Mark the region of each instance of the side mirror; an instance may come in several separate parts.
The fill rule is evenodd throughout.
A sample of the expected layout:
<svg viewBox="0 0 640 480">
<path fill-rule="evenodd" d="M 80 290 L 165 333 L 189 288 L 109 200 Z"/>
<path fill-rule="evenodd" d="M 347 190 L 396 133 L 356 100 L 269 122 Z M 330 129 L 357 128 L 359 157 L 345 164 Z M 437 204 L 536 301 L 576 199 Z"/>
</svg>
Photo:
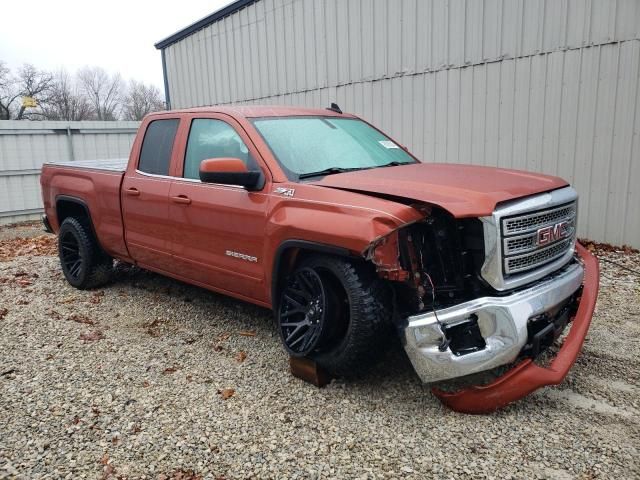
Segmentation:
<svg viewBox="0 0 640 480">
<path fill-rule="evenodd" d="M 237 158 L 216 158 L 214 159 L 205 159 L 200 164 L 199 174 L 201 182 L 222 184 L 229 185 L 237 185 L 242 186 L 251 191 L 263 189 L 264 183 L 264 177 L 261 171 L 249 171 L 243 161 Z"/>
</svg>

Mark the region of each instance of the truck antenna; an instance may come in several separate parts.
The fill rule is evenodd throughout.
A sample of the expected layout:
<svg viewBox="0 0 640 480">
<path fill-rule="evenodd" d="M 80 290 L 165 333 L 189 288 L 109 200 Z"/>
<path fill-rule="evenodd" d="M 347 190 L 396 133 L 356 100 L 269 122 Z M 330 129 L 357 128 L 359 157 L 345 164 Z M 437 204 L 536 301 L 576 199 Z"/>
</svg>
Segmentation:
<svg viewBox="0 0 640 480">
<path fill-rule="evenodd" d="M 335 103 L 331 103 L 330 107 L 327 108 L 327 110 L 335 112 L 339 114 L 341 114 L 343 113 L 339 106 Z"/>
</svg>

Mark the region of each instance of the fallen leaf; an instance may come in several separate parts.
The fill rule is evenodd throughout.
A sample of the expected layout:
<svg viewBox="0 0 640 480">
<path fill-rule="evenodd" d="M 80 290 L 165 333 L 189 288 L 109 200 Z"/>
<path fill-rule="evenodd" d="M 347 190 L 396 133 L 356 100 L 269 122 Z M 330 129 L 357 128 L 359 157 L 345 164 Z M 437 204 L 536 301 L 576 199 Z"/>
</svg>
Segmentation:
<svg viewBox="0 0 640 480">
<path fill-rule="evenodd" d="M 227 332 L 224 332 L 217 337 L 219 341 L 226 341 L 229 337 L 230 339 L 231 334 Z"/>
<path fill-rule="evenodd" d="M 154 320 L 143 325 L 145 328 L 146 333 L 153 337 L 158 337 L 161 333 L 157 330 L 160 328 L 161 320 L 159 319 L 154 319 Z"/>
<path fill-rule="evenodd" d="M 80 334 L 79 338 L 84 341 L 87 342 L 97 341 L 102 339 L 105 338 L 103 333 L 99 330 L 95 330 L 90 332 Z"/>
<path fill-rule="evenodd" d="M 109 457 L 107 453 L 105 453 L 100 460 L 100 463 L 103 465 L 107 465 L 109 462 Z"/>
<path fill-rule="evenodd" d="M 243 351 L 240 351 L 236 354 L 235 359 L 240 363 L 241 363 L 247 358 L 247 354 Z"/>
<path fill-rule="evenodd" d="M 223 400 L 226 400 L 230 398 L 235 395 L 235 390 L 231 388 L 227 388 L 227 389 L 218 390 L 218 392 L 221 396 Z"/>
<path fill-rule="evenodd" d="M 183 469 L 175 471 L 169 475 L 162 474 L 156 478 L 159 480 L 202 480 L 204 476 L 197 474 L 192 470 L 181 470 Z"/>
<path fill-rule="evenodd" d="M 163 374 L 172 374 L 179 370 L 181 368 L 177 366 L 167 367 L 163 372 Z"/>
<path fill-rule="evenodd" d="M 220 345 L 215 345 L 213 348 L 213 350 L 217 352 L 221 352 L 223 349 L 224 348 Z"/>
<path fill-rule="evenodd" d="M 0 320 L 4 319 L 4 318 L 8 313 L 8 309 L 6 308 L 0 308 Z"/>
<path fill-rule="evenodd" d="M 239 335 L 243 336 L 252 337 L 256 336 L 256 331 L 244 330 L 239 332 Z"/>
<path fill-rule="evenodd" d="M 52 235 L 42 235 L 37 237 L 27 238 L 16 238 L 8 240 L 0 241 L 0 261 L 5 261 L 18 256 L 31 255 L 48 255 L 53 256 L 57 254 L 57 245 L 56 236 Z"/>
<path fill-rule="evenodd" d="M 115 468 L 110 464 L 104 465 L 102 479 L 106 480 L 110 477 L 115 473 Z"/>
<path fill-rule="evenodd" d="M 147 388 L 150 387 L 151 384 L 149 384 L 151 383 L 145 380 L 143 383 L 143 387 Z"/>
<path fill-rule="evenodd" d="M 92 320 L 86 316 L 82 314 L 73 314 L 67 318 L 69 319 L 67 320 L 73 321 L 77 323 L 80 323 L 90 325 L 95 325 L 96 322 Z"/>
</svg>

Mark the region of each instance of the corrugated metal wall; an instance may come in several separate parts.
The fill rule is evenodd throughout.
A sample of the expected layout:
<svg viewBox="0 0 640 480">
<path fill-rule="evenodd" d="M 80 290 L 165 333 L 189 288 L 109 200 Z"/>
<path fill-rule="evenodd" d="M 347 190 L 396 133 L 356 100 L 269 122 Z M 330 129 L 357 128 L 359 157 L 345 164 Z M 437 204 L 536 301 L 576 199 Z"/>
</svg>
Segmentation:
<svg viewBox="0 0 640 480">
<path fill-rule="evenodd" d="M 573 183 L 581 193 L 580 235 L 597 240 L 640 247 L 640 94 L 640 1 L 634 0 L 345 0 L 260 0 L 164 49 L 172 108 L 229 103 L 267 103 L 322 107 L 335 100 L 345 110 L 359 114 L 384 129 L 426 161 L 469 163 L 525 169 L 560 175 Z"/>
<path fill-rule="evenodd" d="M 124 121 L 114 122 L 83 121 L 77 122 L 44 121 L 40 122 L 17 121 L 0 121 L 0 224 L 4 224 L 32 218 L 42 211 L 42 205 L 39 181 L 40 168 L 45 161 L 69 161 L 85 159 L 96 159 L 128 157 L 139 122 Z"/>
</svg>

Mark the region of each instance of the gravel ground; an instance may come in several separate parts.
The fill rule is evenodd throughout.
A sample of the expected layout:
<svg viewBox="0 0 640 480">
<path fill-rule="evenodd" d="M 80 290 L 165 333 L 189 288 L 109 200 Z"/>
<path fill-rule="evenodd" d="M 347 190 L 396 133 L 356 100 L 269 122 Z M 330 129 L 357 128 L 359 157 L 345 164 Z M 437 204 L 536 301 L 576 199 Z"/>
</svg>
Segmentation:
<svg viewBox="0 0 640 480">
<path fill-rule="evenodd" d="M 116 282 L 99 291 L 81 292 L 65 283 L 56 258 L 31 253 L 0 261 L 0 478 L 149 478 L 166 479 L 223 478 L 579 478 L 640 477 L 640 283 L 638 275 L 602 261 L 602 286 L 597 312 L 581 356 L 565 382 L 557 388 L 546 388 L 491 416 L 459 415 L 444 408 L 417 378 L 399 347 L 392 349 L 381 366 L 359 380 L 336 380 L 321 390 L 291 376 L 268 311 L 143 271 L 121 269 Z M 604 257 L 640 271 L 640 254 L 612 253 Z M 0 235 L 1 242 L 12 236 L 6 228 Z M 18 234 L 29 239 L 28 227 Z"/>
</svg>

